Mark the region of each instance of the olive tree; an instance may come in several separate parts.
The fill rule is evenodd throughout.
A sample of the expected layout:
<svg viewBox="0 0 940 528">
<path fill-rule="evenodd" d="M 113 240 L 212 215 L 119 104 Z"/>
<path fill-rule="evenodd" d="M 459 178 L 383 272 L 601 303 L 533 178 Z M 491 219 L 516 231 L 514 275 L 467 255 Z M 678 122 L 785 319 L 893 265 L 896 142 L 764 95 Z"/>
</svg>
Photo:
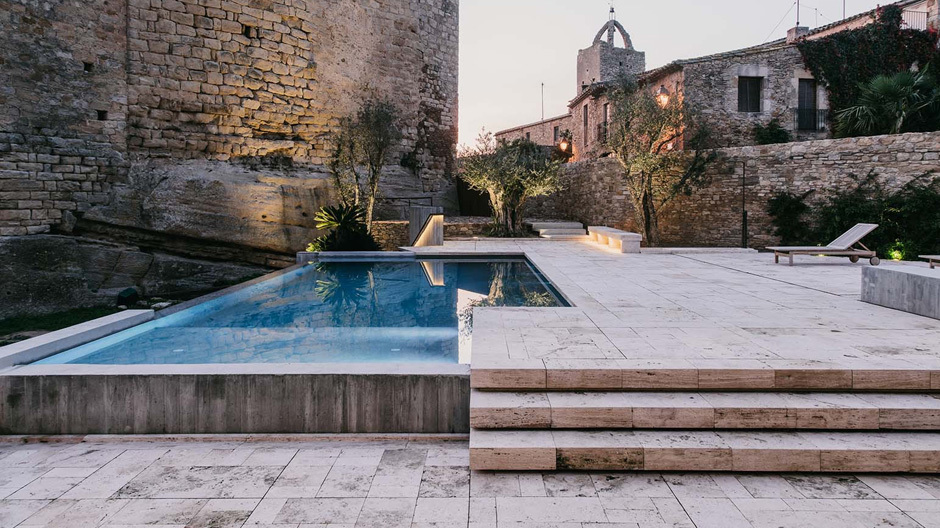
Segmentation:
<svg viewBox="0 0 940 528">
<path fill-rule="evenodd" d="M 551 194 L 561 189 L 561 180 L 559 175 L 560 161 L 552 159 L 551 153 L 539 145 L 524 139 L 518 139 L 511 141 L 497 140 L 489 132 L 480 135 L 475 146 L 461 153 L 461 176 L 471 189 L 488 194 L 494 217 L 494 235 L 505 237 L 520 236 L 524 234 L 523 221 L 524 205 L 529 198 Z"/>
<path fill-rule="evenodd" d="M 656 246 L 660 243 L 658 216 L 660 209 L 674 198 L 682 194 L 690 195 L 699 187 L 707 183 L 707 168 L 716 158 L 714 152 L 705 150 L 708 143 L 708 133 L 699 120 L 698 114 L 679 97 L 656 96 L 646 88 L 640 88 L 629 79 L 622 79 L 608 94 L 614 110 L 609 124 L 608 147 L 621 165 L 634 208 L 635 220 L 649 245 Z"/>
<path fill-rule="evenodd" d="M 338 128 L 331 136 L 332 150 L 327 166 L 332 176 L 341 202 L 347 206 L 361 206 L 365 212 L 365 220 L 367 227 L 371 231 L 375 207 L 379 194 L 379 186 L 382 171 L 394 146 L 401 137 L 398 125 L 398 110 L 394 105 L 386 100 L 373 100 L 366 101 L 356 114 L 342 119 Z"/>
</svg>

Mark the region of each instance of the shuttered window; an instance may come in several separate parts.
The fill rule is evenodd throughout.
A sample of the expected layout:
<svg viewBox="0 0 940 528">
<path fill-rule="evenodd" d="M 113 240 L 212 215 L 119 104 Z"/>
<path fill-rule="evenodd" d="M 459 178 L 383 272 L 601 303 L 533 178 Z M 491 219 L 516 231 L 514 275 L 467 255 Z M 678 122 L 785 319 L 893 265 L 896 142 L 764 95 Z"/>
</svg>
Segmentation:
<svg viewBox="0 0 940 528">
<path fill-rule="evenodd" d="M 763 77 L 739 77 L 738 86 L 738 112 L 761 112 L 761 96 Z"/>
</svg>

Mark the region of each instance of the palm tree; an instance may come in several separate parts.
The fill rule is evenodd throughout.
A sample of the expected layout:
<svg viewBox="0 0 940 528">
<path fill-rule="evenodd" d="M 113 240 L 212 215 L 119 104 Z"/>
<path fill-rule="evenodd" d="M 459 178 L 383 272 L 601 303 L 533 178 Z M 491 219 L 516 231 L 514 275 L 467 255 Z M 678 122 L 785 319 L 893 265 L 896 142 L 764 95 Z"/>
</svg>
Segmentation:
<svg viewBox="0 0 940 528">
<path fill-rule="evenodd" d="M 930 131 L 940 129 L 940 87 L 928 67 L 919 72 L 903 72 L 892 75 L 880 75 L 860 87 L 860 94 L 858 104 L 838 112 L 836 119 L 836 129 L 839 136 L 846 137 Z"/>
</svg>

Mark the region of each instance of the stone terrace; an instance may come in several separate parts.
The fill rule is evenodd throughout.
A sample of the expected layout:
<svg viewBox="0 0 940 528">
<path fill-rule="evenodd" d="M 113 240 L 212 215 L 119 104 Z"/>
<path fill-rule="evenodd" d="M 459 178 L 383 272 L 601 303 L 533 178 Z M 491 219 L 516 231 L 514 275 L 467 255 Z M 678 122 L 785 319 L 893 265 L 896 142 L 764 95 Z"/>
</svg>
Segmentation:
<svg viewBox="0 0 940 528">
<path fill-rule="evenodd" d="M 218 442 L 122 442 L 32 445 L 0 444 L 0 527 L 169 527 L 396 528 L 706 528 L 711 527 L 798 528 L 803 526 L 933 528 L 940 526 L 940 477 L 859 476 L 654 473 L 478 472 L 469 470 L 466 442 L 314 442 L 302 438 L 289 442 L 250 442 L 234 438 Z"/>
<path fill-rule="evenodd" d="M 940 322 L 859 302 L 861 264 L 853 265 L 846 260 L 805 257 L 794 267 L 773 264 L 772 255 L 744 252 L 622 255 L 596 245 L 568 242 L 482 241 L 448 244 L 447 251 L 524 251 L 577 306 L 559 309 L 485 309 L 476 311 L 471 382 L 471 466 L 475 469 L 536 470 L 563 469 L 608 470 L 842 471 L 939 472 L 940 464 L 940 400 L 932 394 L 940 390 Z"/>
</svg>

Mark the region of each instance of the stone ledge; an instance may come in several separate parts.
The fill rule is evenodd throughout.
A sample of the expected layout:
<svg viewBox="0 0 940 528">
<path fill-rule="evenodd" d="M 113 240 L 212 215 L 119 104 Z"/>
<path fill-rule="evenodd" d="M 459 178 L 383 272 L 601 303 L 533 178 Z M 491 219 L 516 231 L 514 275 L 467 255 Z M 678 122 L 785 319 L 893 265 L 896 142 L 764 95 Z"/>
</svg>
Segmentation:
<svg viewBox="0 0 940 528">
<path fill-rule="evenodd" d="M 76 325 L 10 345 L 0 347 L 0 369 L 11 367 L 15 365 L 31 363 L 61 352 L 96 340 L 146 322 L 154 318 L 155 311 L 151 310 L 128 310 Z"/>
<path fill-rule="evenodd" d="M 872 268 L 865 267 L 862 272 L 861 301 L 935 319 L 940 319 L 940 273 L 932 269 L 909 267 Z"/>
</svg>

